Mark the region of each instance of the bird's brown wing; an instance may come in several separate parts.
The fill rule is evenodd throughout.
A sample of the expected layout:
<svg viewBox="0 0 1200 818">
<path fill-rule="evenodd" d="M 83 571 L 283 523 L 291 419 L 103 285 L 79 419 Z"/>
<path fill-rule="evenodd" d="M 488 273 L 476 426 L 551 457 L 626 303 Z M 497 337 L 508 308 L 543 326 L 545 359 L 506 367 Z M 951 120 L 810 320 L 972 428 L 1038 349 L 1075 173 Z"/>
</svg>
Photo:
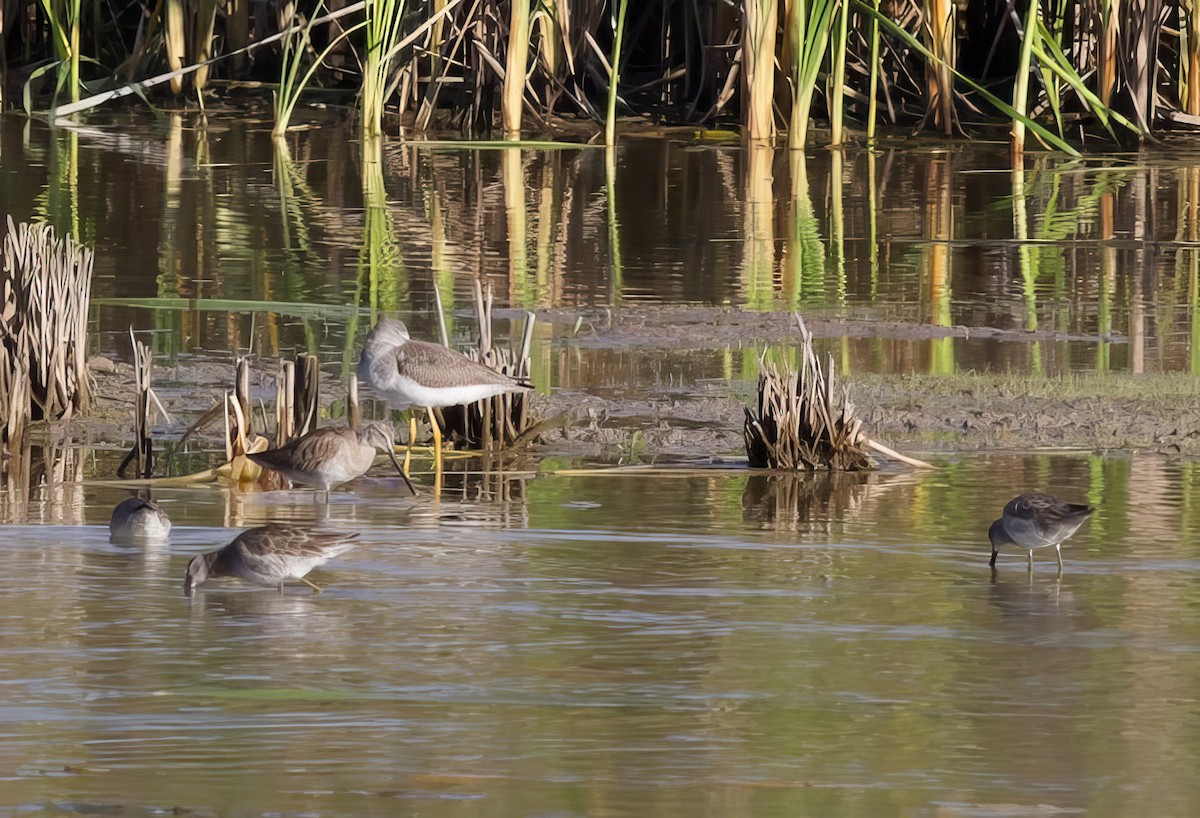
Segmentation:
<svg viewBox="0 0 1200 818">
<path fill-rule="evenodd" d="M 237 557 L 245 567 L 257 573 L 267 575 L 285 575 L 287 564 L 293 561 L 308 561 L 312 564 L 318 564 L 353 547 L 351 541 L 359 536 L 358 532 L 342 533 L 317 532 L 301 527 L 270 524 L 243 532 L 229 547 L 237 551 Z"/>
<path fill-rule="evenodd" d="M 508 386 L 515 390 L 527 385 L 471 360 L 461 354 L 441 345 L 426 342 L 410 340 L 396 350 L 396 365 L 398 373 L 430 388 L 442 388 L 460 386 L 466 384 L 492 384 Z"/>
</svg>

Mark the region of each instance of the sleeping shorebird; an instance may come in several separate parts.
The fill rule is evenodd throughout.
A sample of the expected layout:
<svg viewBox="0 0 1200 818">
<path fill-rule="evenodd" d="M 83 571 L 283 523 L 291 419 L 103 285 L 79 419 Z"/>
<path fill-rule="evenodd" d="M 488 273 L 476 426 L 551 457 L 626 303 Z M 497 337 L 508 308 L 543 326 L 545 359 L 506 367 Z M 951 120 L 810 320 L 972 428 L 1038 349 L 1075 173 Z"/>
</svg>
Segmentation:
<svg viewBox="0 0 1200 818">
<path fill-rule="evenodd" d="M 278 472 L 292 482 L 309 485 L 327 493 L 331 488 L 359 477 L 366 473 L 373 464 L 377 447 L 384 449 L 414 495 L 416 490 L 396 457 L 391 429 L 383 422 L 369 422 L 357 430 L 347 427 L 328 427 L 316 429 L 276 449 L 247 454 L 248 458 L 259 465 Z"/>
<path fill-rule="evenodd" d="M 435 470 L 441 470 L 441 431 L 434 417 L 433 408 L 471 403 L 509 392 L 529 391 L 533 387 L 526 379 L 516 379 L 488 368 L 442 345 L 411 339 L 404 322 L 382 317 L 366 338 L 357 371 L 359 380 L 369 384 L 394 408 L 422 407 L 426 409 L 434 438 Z"/>
<path fill-rule="evenodd" d="M 185 593 L 190 594 L 210 577 L 237 577 L 253 584 L 276 587 L 282 592 L 285 580 L 297 579 L 320 593 L 321 588 L 305 577 L 312 569 L 356 546 L 352 541 L 359 533 L 319 533 L 297 526 L 267 525 L 244 531 L 228 545 L 218 550 L 196 556 L 189 563 L 184 582 Z"/>
<path fill-rule="evenodd" d="M 1075 533 L 1093 512 L 1093 508 L 1085 504 L 1068 503 L 1048 494 L 1028 493 L 1014 498 L 1003 509 L 1002 517 L 993 522 L 988 531 L 992 547 L 992 553 L 989 565 L 994 568 L 1000 546 L 1015 546 L 1028 552 L 1028 569 L 1033 570 L 1033 549 L 1053 545 L 1057 552 L 1059 572 L 1063 570 L 1061 544 Z"/>
<path fill-rule="evenodd" d="M 110 518 L 110 539 L 119 542 L 166 539 L 171 529 L 171 521 L 158 504 L 149 499 L 138 497 L 130 497 L 116 506 Z"/>
</svg>

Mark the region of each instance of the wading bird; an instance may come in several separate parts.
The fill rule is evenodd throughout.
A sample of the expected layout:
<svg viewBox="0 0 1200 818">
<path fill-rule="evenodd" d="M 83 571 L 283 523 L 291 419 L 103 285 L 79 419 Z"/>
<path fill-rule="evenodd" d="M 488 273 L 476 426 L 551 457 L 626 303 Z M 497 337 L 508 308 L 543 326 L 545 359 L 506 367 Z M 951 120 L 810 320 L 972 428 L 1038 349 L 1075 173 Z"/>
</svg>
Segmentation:
<svg viewBox="0 0 1200 818">
<path fill-rule="evenodd" d="M 994 569 L 1000 546 L 1014 546 L 1027 552 L 1029 571 L 1033 566 L 1033 553 L 1035 549 L 1053 545 L 1057 552 L 1059 572 L 1064 568 L 1061 553 L 1061 544 L 1075 533 L 1093 512 L 1093 508 L 1085 504 L 1067 503 L 1049 494 L 1027 493 L 1014 498 L 1004 507 L 1001 518 L 992 523 L 988 532 L 993 551 L 989 564 Z"/>
<path fill-rule="evenodd" d="M 435 470 L 441 470 L 441 432 L 433 413 L 433 408 L 471 403 L 509 392 L 527 391 L 533 388 L 531 383 L 494 371 L 442 345 L 411 339 L 404 322 L 383 317 L 366 338 L 357 371 L 359 380 L 372 386 L 380 396 L 396 409 L 422 407 L 426 409 L 434 438 Z"/>
<path fill-rule="evenodd" d="M 278 587 L 282 593 L 285 580 L 299 580 L 319 593 L 322 589 L 305 577 L 312 569 L 356 546 L 354 540 L 359 533 L 328 533 L 314 532 L 301 527 L 272 524 L 247 530 L 223 548 L 196 556 L 188 564 L 183 590 L 188 594 L 209 578 L 237 577 L 256 585 Z"/>
<path fill-rule="evenodd" d="M 247 457 L 255 463 L 279 473 L 292 482 L 312 486 L 326 493 L 333 487 L 360 477 L 368 471 L 374 462 L 376 448 L 384 449 L 414 495 L 416 490 L 396 457 L 391 429 L 383 422 L 369 422 L 357 430 L 347 427 L 328 427 L 316 429 L 278 448 L 258 453 L 248 453 Z"/>
</svg>

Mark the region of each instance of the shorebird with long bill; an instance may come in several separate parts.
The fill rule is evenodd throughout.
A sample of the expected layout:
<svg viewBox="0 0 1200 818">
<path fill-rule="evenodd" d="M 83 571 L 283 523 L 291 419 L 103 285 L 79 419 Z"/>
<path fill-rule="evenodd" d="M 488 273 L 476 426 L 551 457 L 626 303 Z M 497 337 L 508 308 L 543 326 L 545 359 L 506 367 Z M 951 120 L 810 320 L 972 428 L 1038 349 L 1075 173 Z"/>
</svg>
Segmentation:
<svg viewBox="0 0 1200 818">
<path fill-rule="evenodd" d="M 359 380 L 372 386 L 379 395 L 395 409 L 418 407 L 426 408 L 434 438 L 435 471 L 442 468 L 442 435 L 432 408 L 472 403 L 506 393 L 529 391 L 533 385 L 525 379 L 517 379 L 490 369 L 443 345 L 411 339 L 405 323 L 396 319 L 382 318 L 367 336 L 357 371 Z"/>
<path fill-rule="evenodd" d="M 325 427 L 316 429 L 275 449 L 246 455 L 254 463 L 279 473 L 292 482 L 312 486 L 327 494 L 331 488 L 360 477 L 368 471 L 374 463 L 376 448 L 383 448 L 412 493 L 416 495 L 416 489 L 395 455 L 392 429 L 385 423 L 375 421 L 364 424 L 358 429 L 347 427 Z"/>
<path fill-rule="evenodd" d="M 1061 544 L 1075 534 L 1093 512 L 1093 508 L 1085 504 L 1069 503 L 1048 494 L 1028 493 L 1017 496 L 1005 505 L 1001 517 L 992 523 L 988 533 L 992 548 L 989 565 L 994 569 L 1000 546 L 1014 546 L 1028 552 L 1028 570 L 1033 571 L 1033 550 L 1053 545 L 1056 550 L 1059 573 L 1063 570 Z"/>
</svg>

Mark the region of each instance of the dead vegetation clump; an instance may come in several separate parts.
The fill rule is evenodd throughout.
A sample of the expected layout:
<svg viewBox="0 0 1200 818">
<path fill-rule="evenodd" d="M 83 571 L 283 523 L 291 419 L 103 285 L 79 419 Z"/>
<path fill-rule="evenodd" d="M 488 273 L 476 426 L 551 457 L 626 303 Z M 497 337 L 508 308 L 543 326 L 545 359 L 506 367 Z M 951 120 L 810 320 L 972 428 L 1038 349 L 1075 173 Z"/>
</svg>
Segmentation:
<svg viewBox="0 0 1200 818">
<path fill-rule="evenodd" d="M 30 420 L 57 420 L 88 411 L 90 400 L 89 378 L 86 363 L 86 330 L 91 291 L 93 252 L 68 236 L 59 239 L 50 225 L 43 223 L 16 225 L 10 215 L 3 243 L 3 260 L 0 269 L 0 342 L 4 353 L 4 363 L 0 370 L 0 417 L 6 421 L 6 437 L 10 451 L 19 447 L 25 426 Z"/>
<path fill-rule="evenodd" d="M 833 361 L 829 358 L 827 372 L 823 369 L 813 349 L 812 335 L 797 316 L 802 338 L 801 347 L 802 362 L 799 373 L 781 370 L 772 363 L 760 362 L 757 409 L 745 409 L 744 437 L 750 466 L 758 468 L 852 471 L 873 467 L 865 436 L 861 433 L 862 421 L 855 416 L 854 406 L 844 388 L 838 393 L 834 386 Z"/>
<path fill-rule="evenodd" d="M 797 313 L 795 317 L 801 334 L 801 367 L 798 375 L 760 361 L 757 410 L 745 409 L 744 439 L 750 467 L 789 470 L 855 471 L 874 467 L 869 450 L 915 467 L 931 468 L 932 464 L 900 453 L 868 437 L 845 388 L 839 394 L 834 385 L 834 366 L 832 356 L 828 358 L 828 370 L 823 370 L 813 349 L 812 334 Z"/>
</svg>

